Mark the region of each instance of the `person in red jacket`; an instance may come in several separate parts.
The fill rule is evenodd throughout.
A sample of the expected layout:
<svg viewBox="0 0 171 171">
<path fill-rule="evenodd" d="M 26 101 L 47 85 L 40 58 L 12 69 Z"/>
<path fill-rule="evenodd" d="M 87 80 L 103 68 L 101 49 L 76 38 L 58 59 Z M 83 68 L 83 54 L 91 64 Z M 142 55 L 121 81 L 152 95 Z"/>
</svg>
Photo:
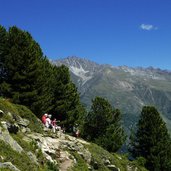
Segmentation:
<svg viewBox="0 0 171 171">
<path fill-rule="evenodd" d="M 43 124 L 45 125 L 46 123 L 46 119 L 48 115 L 48 114 L 45 113 L 42 117 L 42 119 L 41 119 Z"/>
</svg>

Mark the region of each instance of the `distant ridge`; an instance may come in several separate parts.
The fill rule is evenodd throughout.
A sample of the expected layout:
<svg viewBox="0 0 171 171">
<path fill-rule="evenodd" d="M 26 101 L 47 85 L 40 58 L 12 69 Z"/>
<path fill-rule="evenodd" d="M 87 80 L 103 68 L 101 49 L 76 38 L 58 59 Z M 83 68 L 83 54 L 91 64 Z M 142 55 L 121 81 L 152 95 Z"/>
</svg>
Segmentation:
<svg viewBox="0 0 171 171">
<path fill-rule="evenodd" d="M 100 96 L 108 99 L 114 107 L 121 109 L 124 117 L 124 122 L 126 129 L 135 124 L 138 118 L 143 105 L 151 105 L 155 106 L 159 110 L 168 126 L 169 130 L 171 130 L 171 71 L 167 70 L 163 70 L 158 68 L 148 67 L 149 68 L 138 67 L 118 66 L 118 67 L 107 64 L 101 65 L 86 59 L 73 56 L 58 60 L 52 61 L 53 64 L 58 65 L 64 64 L 69 67 L 71 74 L 71 78 L 78 88 L 79 93 L 80 91 L 81 100 L 88 109 L 91 105 L 91 100 L 96 96 Z"/>
</svg>

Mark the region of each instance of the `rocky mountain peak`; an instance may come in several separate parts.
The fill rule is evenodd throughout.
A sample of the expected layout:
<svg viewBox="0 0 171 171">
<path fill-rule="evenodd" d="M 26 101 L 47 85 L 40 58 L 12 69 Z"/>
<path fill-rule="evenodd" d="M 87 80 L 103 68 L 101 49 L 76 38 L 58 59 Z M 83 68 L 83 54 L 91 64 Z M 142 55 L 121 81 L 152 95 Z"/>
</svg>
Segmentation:
<svg viewBox="0 0 171 171">
<path fill-rule="evenodd" d="M 55 60 L 53 63 L 57 65 L 59 65 L 63 64 L 69 67 L 69 68 L 73 67 L 71 68 L 79 68 L 86 71 L 92 72 L 99 68 L 100 66 L 100 65 L 85 58 L 81 58 L 74 56 L 70 56 L 72 57 L 68 57 L 63 59 Z"/>
<path fill-rule="evenodd" d="M 171 130 L 171 120 L 170 122 L 171 114 L 171 72 L 167 70 L 163 70 L 158 68 L 149 67 L 147 68 L 139 67 L 117 66 L 119 67 L 108 65 L 100 65 L 96 63 L 83 58 L 73 57 L 69 57 L 64 59 L 55 61 L 55 65 L 59 65 L 63 64 L 69 67 L 71 74 L 71 78 L 77 87 L 80 93 L 81 97 L 81 101 L 89 108 L 91 105 L 91 99 L 97 96 L 100 96 L 108 99 L 112 105 L 120 109 L 125 117 L 125 125 L 130 125 L 136 120 L 135 116 L 138 118 L 143 105 L 152 105 L 156 107 L 163 115 L 163 117 L 167 123 L 168 128 Z M 127 118 L 129 113 L 129 120 Z"/>
<path fill-rule="evenodd" d="M 62 65 L 63 64 L 67 66 L 70 70 L 72 74 L 76 76 L 81 87 L 83 85 L 89 80 L 101 69 L 101 65 L 98 64 L 94 62 L 88 60 L 84 58 L 81 58 L 73 56 L 71 57 L 67 57 L 67 58 L 54 61 L 52 63 L 58 66 Z"/>
</svg>

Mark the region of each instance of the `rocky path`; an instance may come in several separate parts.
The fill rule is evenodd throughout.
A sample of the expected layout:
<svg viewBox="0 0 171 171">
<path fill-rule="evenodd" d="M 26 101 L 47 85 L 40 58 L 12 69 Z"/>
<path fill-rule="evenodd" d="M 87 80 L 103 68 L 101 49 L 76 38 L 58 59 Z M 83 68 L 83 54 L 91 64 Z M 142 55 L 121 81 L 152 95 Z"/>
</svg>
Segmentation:
<svg viewBox="0 0 171 171">
<path fill-rule="evenodd" d="M 59 167 L 59 171 L 66 171 L 73 165 L 73 161 L 71 159 L 67 159 L 61 163 Z"/>
</svg>

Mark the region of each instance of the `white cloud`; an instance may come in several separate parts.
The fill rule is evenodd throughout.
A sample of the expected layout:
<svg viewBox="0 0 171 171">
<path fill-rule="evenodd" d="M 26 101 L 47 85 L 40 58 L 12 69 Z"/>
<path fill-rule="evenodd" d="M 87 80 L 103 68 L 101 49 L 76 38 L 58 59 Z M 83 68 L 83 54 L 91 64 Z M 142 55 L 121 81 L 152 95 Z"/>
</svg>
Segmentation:
<svg viewBox="0 0 171 171">
<path fill-rule="evenodd" d="M 141 24 L 140 27 L 142 30 L 147 30 L 148 31 L 152 30 L 156 30 L 159 29 L 155 26 L 150 24 Z"/>
</svg>

